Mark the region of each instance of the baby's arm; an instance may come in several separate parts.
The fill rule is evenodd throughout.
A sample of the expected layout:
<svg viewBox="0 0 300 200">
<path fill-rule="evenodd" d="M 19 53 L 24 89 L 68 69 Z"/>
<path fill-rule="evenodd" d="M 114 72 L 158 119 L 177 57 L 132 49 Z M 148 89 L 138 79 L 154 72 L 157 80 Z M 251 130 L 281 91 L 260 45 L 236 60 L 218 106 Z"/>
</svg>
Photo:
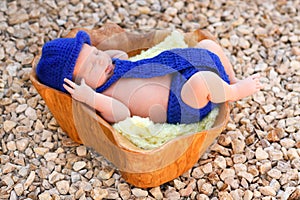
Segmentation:
<svg viewBox="0 0 300 200">
<path fill-rule="evenodd" d="M 105 52 L 112 58 L 116 58 L 124 60 L 127 60 L 128 58 L 128 56 L 126 52 L 119 50 L 106 50 Z"/>
<path fill-rule="evenodd" d="M 95 91 L 90 87 L 86 85 L 84 79 L 82 79 L 80 86 L 68 79 L 64 79 L 64 81 L 69 85 L 63 84 L 64 88 L 70 93 L 73 98 L 88 105 L 93 108 L 100 112 L 101 116 L 106 120 L 113 123 L 116 122 L 123 120 L 130 116 L 130 112 L 127 106 L 125 105 L 121 102 L 116 99 L 113 98 L 102 94 Z"/>
</svg>

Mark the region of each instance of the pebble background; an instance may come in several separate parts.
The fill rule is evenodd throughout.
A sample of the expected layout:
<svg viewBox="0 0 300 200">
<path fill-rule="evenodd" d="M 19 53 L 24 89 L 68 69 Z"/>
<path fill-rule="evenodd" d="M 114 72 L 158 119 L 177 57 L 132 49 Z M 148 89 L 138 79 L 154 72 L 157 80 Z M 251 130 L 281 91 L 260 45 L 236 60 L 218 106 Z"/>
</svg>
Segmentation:
<svg viewBox="0 0 300 200">
<path fill-rule="evenodd" d="M 5 1 L 1 0 L 0 5 L 0 165 L 0 199 L 81 199 L 191 199 L 235 199 L 264 199 L 300 199 L 300 110 L 299 106 L 300 80 L 300 1 L 278 0 L 198 0 L 173 1 L 167 0 L 82 0 L 31 0 Z M 185 31 L 201 28 L 207 29 L 218 38 L 233 64 L 238 77 L 244 77 L 256 72 L 261 73 L 264 89 L 253 96 L 231 104 L 231 119 L 224 131 L 193 168 L 178 178 L 156 188 L 142 189 L 127 184 L 116 169 L 105 159 L 84 146 L 73 143 L 62 131 L 29 80 L 32 59 L 37 55 L 45 42 L 64 35 L 74 27 L 98 28 L 107 22 L 115 22 L 126 30 L 143 32 L 157 28 L 164 29 L 180 28 Z"/>
</svg>

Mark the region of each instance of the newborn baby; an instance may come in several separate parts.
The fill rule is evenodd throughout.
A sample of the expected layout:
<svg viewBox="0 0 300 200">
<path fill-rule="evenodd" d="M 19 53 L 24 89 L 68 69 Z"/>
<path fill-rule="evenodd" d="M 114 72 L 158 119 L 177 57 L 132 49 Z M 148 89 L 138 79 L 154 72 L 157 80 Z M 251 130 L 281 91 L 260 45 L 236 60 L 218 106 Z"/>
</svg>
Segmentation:
<svg viewBox="0 0 300 200">
<path fill-rule="evenodd" d="M 83 31 L 79 31 L 75 38 L 60 38 L 49 42 L 44 45 L 41 58 L 37 66 L 37 76 L 42 83 L 61 91 L 70 93 L 73 98 L 84 103 L 97 110 L 103 118 L 109 122 L 118 122 L 132 116 L 149 117 L 153 122 L 184 123 L 193 123 L 202 119 L 219 103 L 238 100 L 254 93 L 260 89 L 259 75 L 255 74 L 243 80 L 237 79 L 230 63 L 220 46 L 211 40 L 202 40 L 193 48 L 174 49 L 163 52 L 155 57 L 134 62 L 127 60 L 128 56 L 125 52 L 116 50 L 102 51 L 92 46 L 89 35 Z"/>
</svg>

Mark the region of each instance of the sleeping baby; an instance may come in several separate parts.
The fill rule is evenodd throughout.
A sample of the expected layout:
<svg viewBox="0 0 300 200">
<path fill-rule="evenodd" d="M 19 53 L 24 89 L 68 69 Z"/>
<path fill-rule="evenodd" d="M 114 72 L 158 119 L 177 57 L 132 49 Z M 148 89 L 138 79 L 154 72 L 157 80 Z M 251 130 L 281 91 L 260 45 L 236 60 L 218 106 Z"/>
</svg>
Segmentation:
<svg viewBox="0 0 300 200">
<path fill-rule="evenodd" d="M 259 81 L 259 73 L 242 80 L 236 78 L 231 64 L 220 46 L 212 40 L 202 40 L 193 48 L 177 48 L 164 51 L 154 57 L 130 62 L 126 53 L 118 50 L 102 51 L 92 46 L 89 35 L 83 31 L 79 31 L 75 38 L 60 38 L 47 42 L 43 47 L 41 57 L 36 70 L 38 78 L 42 83 L 63 92 L 70 93 L 74 99 L 84 103 L 93 108 L 107 121 L 113 123 L 121 121 L 132 116 L 148 117 L 154 122 L 163 123 L 165 122 L 175 124 L 181 123 L 188 124 L 197 122 L 204 118 L 214 108 L 220 103 L 228 101 L 235 101 L 253 94 L 261 89 L 261 85 Z"/>
</svg>

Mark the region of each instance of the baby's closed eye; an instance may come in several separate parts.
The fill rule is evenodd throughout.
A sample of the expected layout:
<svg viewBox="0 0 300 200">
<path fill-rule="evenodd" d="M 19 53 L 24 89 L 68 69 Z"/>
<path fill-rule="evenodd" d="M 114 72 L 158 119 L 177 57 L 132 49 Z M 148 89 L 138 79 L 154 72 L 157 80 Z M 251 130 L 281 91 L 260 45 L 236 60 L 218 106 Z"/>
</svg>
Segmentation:
<svg viewBox="0 0 300 200">
<path fill-rule="evenodd" d="M 93 61 L 89 70 L 89 74 L 90 73 L 94 70 L 92 69 L 95 69 L 96 63 L 94 62 Z"/>
<path fill-rule="evenodd" d="M 100 55 L 100 51 L 98 49 L 94 51 L 95 55 Z"/>
</svg>

